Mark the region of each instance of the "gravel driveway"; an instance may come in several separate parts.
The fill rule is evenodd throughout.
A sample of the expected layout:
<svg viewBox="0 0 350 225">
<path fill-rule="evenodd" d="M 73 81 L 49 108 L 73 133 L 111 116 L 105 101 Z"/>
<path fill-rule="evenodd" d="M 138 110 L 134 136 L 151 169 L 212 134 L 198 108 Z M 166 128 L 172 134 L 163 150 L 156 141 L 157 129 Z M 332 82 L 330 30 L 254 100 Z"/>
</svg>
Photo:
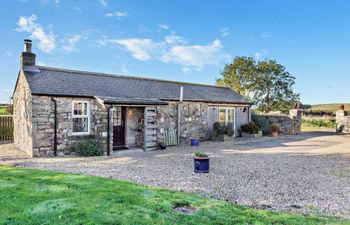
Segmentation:
<svg viewBox="0 0 350 225">
<path fill-rule="evenodd" d="M 239 141 L 235 143 L 224 143 L 206 142 L 199 147 L 181 146 L 168 148 L 168 150 L 148 153 L 132 151 L 109 157 L 105 156 L 85 158 L 73 157 L 22 159 L 10 159 L 2 160 L 0 155 L 0 164 L 3 164 L 93 175 L 131 181 L 149 186 L 186 191 L 217 198 L 230 200 L 239 204 L 279 211 L 294 211 L 307 214 L 316 213 L 350 219 L 350 136 L 340 136 L 329 133 L 321 133 L 311 132 L 296 136 L 288 136 L 276 138 L 265 138 L 252 141 Z M 197 151 L 204 151 L 210 153 L 211 163 L 211 172 L 207 174 L 193 174 L 193 154 Z M 0 152 L 4 150 L 4 146 L 0 144 Z"/>
</svg>

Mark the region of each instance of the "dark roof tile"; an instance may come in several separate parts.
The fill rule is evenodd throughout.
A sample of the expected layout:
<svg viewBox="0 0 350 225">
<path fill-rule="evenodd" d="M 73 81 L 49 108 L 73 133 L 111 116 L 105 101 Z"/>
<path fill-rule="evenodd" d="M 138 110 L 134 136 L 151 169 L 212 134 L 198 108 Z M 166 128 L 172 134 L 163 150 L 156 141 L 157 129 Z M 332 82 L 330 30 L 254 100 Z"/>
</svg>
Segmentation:
<svg viewBox="0 0 350 225">
<path fill-rule="evenodd" d="M 96 96 L 117 97 L 139 98 L 146 99 L 171 100 L 179 100 L 180 94 L 180 88 L 182 85 L 184 89 L 183 100 L 192 101 L 199 101 L 221 103 L 235 103 L 250 104 L 247 100 L 231 89 L 218 87 L 209 85 L 205 85 L 181 82 L 169 81 L 137 77 L 113 75 L 108 74 L 77 71 L 37 66 L 40 72 L 25 72 L 27 78 L 32 92 L 32 94 L 42 95 L 63 96 L 92 97 Z"/>
</svg>

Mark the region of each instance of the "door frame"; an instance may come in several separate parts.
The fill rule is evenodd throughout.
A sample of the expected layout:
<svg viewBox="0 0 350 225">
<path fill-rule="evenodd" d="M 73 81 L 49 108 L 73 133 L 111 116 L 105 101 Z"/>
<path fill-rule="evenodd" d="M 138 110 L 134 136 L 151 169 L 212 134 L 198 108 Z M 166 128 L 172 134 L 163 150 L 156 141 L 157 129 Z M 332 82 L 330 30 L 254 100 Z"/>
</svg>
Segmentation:
<svg viewBox="0 0 350 225">
<path fill-rule="evenodd" d="M 113 148 L 118 147 L 125 147 L 126 145 L 126 107 L 124 106 L 115 106 L 113 107 L 112 116 L 112 128 L 113 138 L 113 142 L 112 144 Z M 123 123 L 123 130 L 122 145 L 117 145 L 114 140 L 115 140 L 115 136 L 114 127 L 115 127 L 114 122 L 114 116 L 117 107 L 120 107 L 121 109 L 121 115 Z"/>
</svg>

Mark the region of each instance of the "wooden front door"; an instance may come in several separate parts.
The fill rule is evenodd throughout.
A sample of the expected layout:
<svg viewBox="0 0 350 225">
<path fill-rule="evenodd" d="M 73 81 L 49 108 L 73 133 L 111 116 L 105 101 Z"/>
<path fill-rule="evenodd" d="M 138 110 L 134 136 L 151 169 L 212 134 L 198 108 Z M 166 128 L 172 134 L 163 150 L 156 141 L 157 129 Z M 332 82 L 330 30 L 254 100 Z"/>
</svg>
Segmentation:
<svg viewBox="0 0 350 225">
<path fill-rule="evenodd" d="M 113 114 L 113 146 L 120 147 L 124 146 L 125 144 L 125 107 L 115 107 Z"/>
</svg>

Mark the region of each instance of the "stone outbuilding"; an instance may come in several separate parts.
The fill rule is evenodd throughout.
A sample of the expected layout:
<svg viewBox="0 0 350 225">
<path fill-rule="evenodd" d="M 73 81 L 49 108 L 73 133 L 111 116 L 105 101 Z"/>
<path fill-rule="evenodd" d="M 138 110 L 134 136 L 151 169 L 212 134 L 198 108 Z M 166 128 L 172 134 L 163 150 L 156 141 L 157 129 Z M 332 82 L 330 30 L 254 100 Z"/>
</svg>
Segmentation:
<svg viewBox="0 0 350 225">
<path fill-rule="evenodd" d="M 232 126 L 237 137 L 240 126 L 250 121 L 251 113 L 251 104 L 244 98 L 231 89 L 208 85 L 171 81 L 130 76 L 125 76 L 45 67 L 34 64 L 36 56 L 31 50 L 32 44 L 30 40 L 25 40 L 25 49 L 21 56 L 21 65 L 13 95 L 14 115 L 14 141 L 17 146 L 31 156 L 56 155 L 62 153 L 66 154 L 70 153 L 72 143 L 87 139 L 94 139 L 104 150 L 109 155 L 113 150 L 140 147 L 146 150 L 155 150 L 159 141 L 169 145 L 175 145 L 181 143 L 189 143 L 191 136 L 195 134 L 203 140 L 209 139 L 214 122 Z"/>
</svg>

